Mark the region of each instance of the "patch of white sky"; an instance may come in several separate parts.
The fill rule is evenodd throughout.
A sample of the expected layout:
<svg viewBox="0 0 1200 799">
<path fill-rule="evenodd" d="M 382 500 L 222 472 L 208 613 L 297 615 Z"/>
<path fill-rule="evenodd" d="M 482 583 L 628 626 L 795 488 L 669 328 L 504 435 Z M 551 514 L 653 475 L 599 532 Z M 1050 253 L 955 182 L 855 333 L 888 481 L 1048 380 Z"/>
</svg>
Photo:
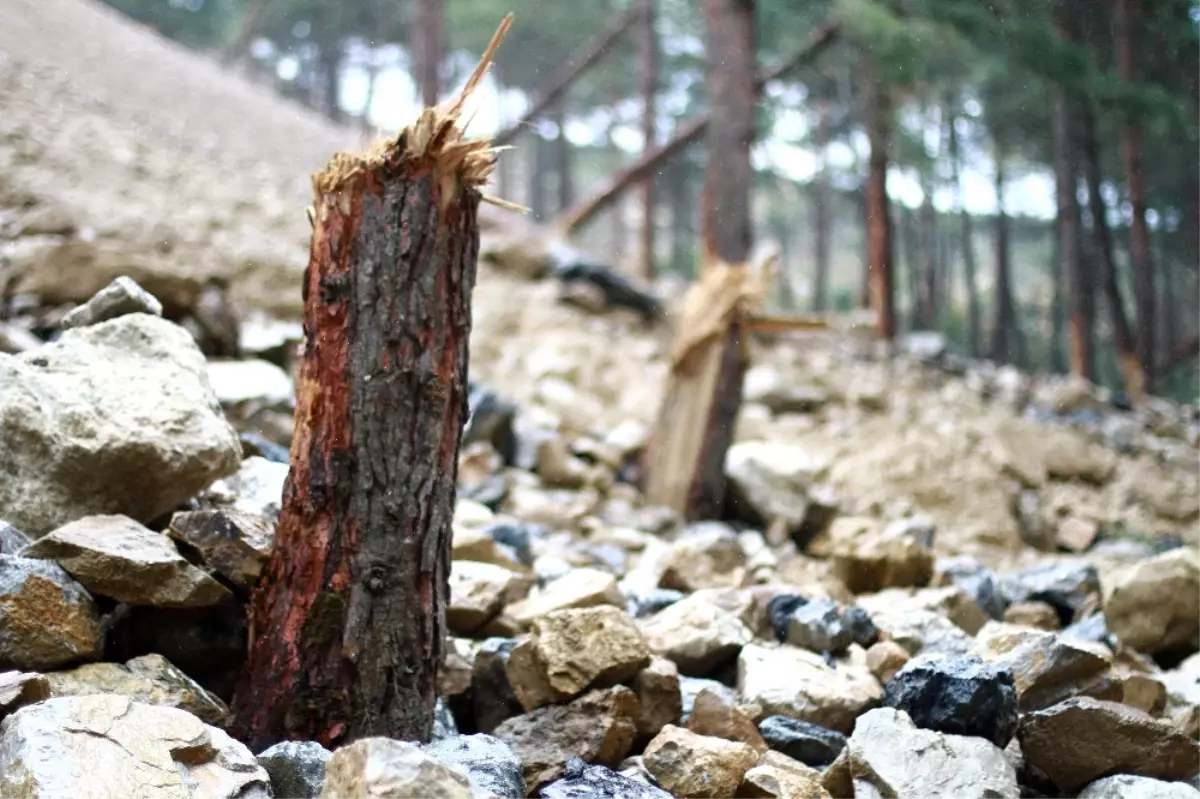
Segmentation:
<svg viewBox="0 0 1200 799">
<path fill-rule="evenodd" d="M 395 45 L 371 48 L 351 47 L 349 64 L 341 73 L 341 103 L 348 113 L 360 116 L 369 96 L 368 120 L 379 130 L 394 131 L 411 121 L 420 110 L 416 87 L 405 67 L 405 52 Z M 764 90 L 764 100 L 778 107 L 772 127 L 755 145 L 751 153 L 754 166 L 802 183 L 810 181 L 818 168 L 819 153 L 804 144 L 814 119 L 806 107 L 803 86 L 775 81 Z M 630 98 L 610 108 L 597 108 L 568 117 L 564 126 L 567 138 L 577 146 L 599 145 L 613 120 L 612 144 L 633 155 L 642 150 L 642 136 L 639 127 L 640 102 Z M 987 152 L 976 145 L 971 134 L 982 109 L 972 100 L 965 105 L 966 117 L 958 121 L 964 166 L 960 178 L 962 201 L 970 213 L 995 214 L 994 164 Z M 470 133 L 480 137 L 494 134 L 519 117 L 532 101 L 524 91 L 500 86 L 490 74 L 477 90 L 471 102 Z M 1053 173 L 1040 168 L 1014 175 L 1005 183 L 1004 208 L 1010 213 L 1051 220 L 1055 214 Z M 823 154 L 834 176 L 852 176 L 865 170 L 869 149 L 865 133 L 857 129 L 847 139 L 830 143 Z M 703 78 L 697 70 L 674 75 L 659 97 L 660 143 L 669 138 L 674 118 L 686 111 L 688 85 Z M 924 196 L 916 170 L 891 167 L 888 176 L 888 194 L 895 201 L 914 208 L 923 204 Z M 898 122 L 912 132 L 923 130 L 927 146 L 933 151 L 939 146 L 940 129 L 936 121 L 923 120 L 913 109 L 902 109 Z M 957 209 L 958 193 L 945 185 L 935 190 L 933 203 L 941 212 Z M 293 79 L 299 70 L 299 63 L 289 54 L 278 61 L 277 72 L 283 80 Z M 681 52 L 695 52 L 701 45 L 691 37 L 670 37 L 663 44 Z M 456 74 L 465 75 L 474 63 L 473 55 L 456 53 Z M 558 135 L 553 122 L 535 122 L 543 136 Z M 260 41 L 256 48 L 260 57 L 270 57 L 269 44 Z M 371 72 L 376 83 L 370 91 Z"/>
</svg>

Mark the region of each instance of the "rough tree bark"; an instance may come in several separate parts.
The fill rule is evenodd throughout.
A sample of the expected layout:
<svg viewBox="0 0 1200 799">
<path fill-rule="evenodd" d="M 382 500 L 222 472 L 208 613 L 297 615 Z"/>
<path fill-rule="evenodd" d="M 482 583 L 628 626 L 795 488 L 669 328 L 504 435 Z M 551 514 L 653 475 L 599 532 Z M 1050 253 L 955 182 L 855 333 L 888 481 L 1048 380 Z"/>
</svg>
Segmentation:
<svg viewBox="0 0 1200 799">
<path fill-rule="evenodd" d="M 619 199 L 630 187 L 635 185 L 692 144 L 704 138 L 712 117 L 711 112 L 676 126 L 675 132 L 669 141 L 640 157 L 634 164 L 609 178 L 600 188 L 555 220 L 554 226 L 566 236 L 579 229 L 597 214 Z M 808 44 L 774 66 L 758 73 L 753 83 L 756 94 L 770 81 L 784 76 L 793 70 L 811 62 L 838 39 L 838 28 L 832 24 L 816 30 Z"/>
<path fill-rule="evenodd" d="M 653 151 L 657 140 L 656 103 L 658 76 L 658 44 L 655 28 L 656 19 L 655 0 L 639 0 L 638 5 L 641 11 L 641 18 L 638 31 L 638 88 L 643 104 L 641 126 L 643 138 L 643 155 Z M 652 281 L 655 275 L 655 174 L 643 178 L 640 188 L 640 198 L 642 225 L 640 230 L 638 259 L 642 278 L 647 281 Z"/>
<path fill-rule="evenodd" d="M 869 273 L 870 307 L 876 312 L 878 334 L 889 341 L 895 335 L 893 228 L 886 185 L 889 140 L 891 131 L 890 103 L 886 88 L 878 82 L 872 56 L 864 51 L 861 64 L 870 150 L 866 196 L 867 268 Z"/>
<path fill-rule="evenodd" d="M 1081 248 L 1081 215 L 1077 196 L 1079 171 L 1076 144 L 1075 116 L 1078 110 L 1063 86 L 1055 85 L 1051 91 L 1051 109 L 1057 212 L 1057 226 L 1062 267 L 1065 278 L 1071 371 L 1090 380 L 1094 378 L 1094 289 Z M 1055 0 L 1055 19 L 1058 35 L 1065 41 L 1074 41 L 1076 23 L 1073 0 Z"/>
<path fill-rule="evenodd" d="M 762 300 L 755 276 L 746 265 L 751 245 L 750 195 L 752 183 L 750 151 L 755 134 L 756 99 L 754 3 L 750 0 L 705 0 L 705 12 L 708 34 L 707 81 L 715 114 L 708 126 L 708 165 L 703 193 L 701 234 L 706 258 L 700 281 L 689 290 L 657 421 L 644 455 L 646 501 L 671 507 L 687 519 L 714 518 L 722 515 L 725 499 L 724 459 L 733 436 L 748 359 L 746 340 L 747 307 Z"/>
<path fill-rule="evenodd" d="M 423 105 L 430 108 L 437 105 L 441 89 L 441 68 L 446 34 L 444 20 L 443 0 L 416 0 L 416 18 L 411 30 L 410 42 L 414 61 L 414 72 Z"/>
<path fill-rule="evenodd" d="M 1004 200 L 1006 153 L 998 142 L 995 153 L 995 190 L 997 206 L 995 221 L 995 282 L 996 314 L 991 343 L 991 358 L 997 361 L 1014 363 L 1019 366 L 1025 366 L 1027 362 L 1023 338 L 1017 318 L 1011 280 L 1011 260 L 1009 220 L 1005 209 Z"/>
<path fill-rule="evenodd" d="M 305 337 L 296 407 L 297 428 L 273 551 L 253 598 L 248 661 L 234 698 L 235 732 L 256 751 L 284 739 L 316 740 L 331 748 L 368 735 L 426 741 L 431 731 L 439 665 L 443 646 L 458 449 L 467 407 L 468 342 L 479 239 L 476 211 L 495 156 L 485 141 L 465 141 L 458 123 L 462 100 L 476 87 L 512 17 L 505 21 L 457 105 L 443 111 L 428 108 L 412 126 L 364 154 L 338 153 L 314 179 L 313 234 L 303 288 Z"/>
<path fill-rule="evenodd" d="M 815 312 L 824 312 L 828 306 L 828 287 L 830 267 L 830 241 L 832 221 L 831 192 L 828 176 L 827 149 L 829 142 L 829 109 L 827 103 L 819 102 L 817 106 L 818 121 L 814 130 L 814 147 L 816 154 L 816 168 L 812 182 L 814 230 L 814 282 L 812 307 Z"/>
<path fill-rule="evenodd" d="M 1089 208 L 1091 218 L 1094 252 L 1109 312 L 1118 364 L 1126 392 L 1132 401 L 1139 402 L 1145 398 L 1147 382 L 1136 351 L 1136 342 L 1126 314 L 1120 290 L 1107 218 L 1107 208 L 1101 193 L 1101 173 L 1099 144 L 1094 111 L 1090 103 L 1084 107 L 1080 118 L 1083 160 L 1088 192 Z"/>
<path fill-rule="evenodd" d="M 949 134 L 948 143 L 960 223 L 960 243 L 963 261 L 964 280 L 966 288 L 968 308 L 967 312 L 968 352 L 973 358 L 981 354 L 981 308 L 976 279 L 976 260 L 974 247 L 972 218 L 965 204 L 966 194 L 962 179 L 962 157 L 959 139 L 955 124 L 957 120 L 952 116 L 949 125 Z"/>
<path fill-rule="evenodd" d="M 1130 255 L 1133 267 L 1138 329 L 1137 346 L 1139 356 L 1146 379 L 1153 382 L 1156 354 L 1155 343 L 1156 313 L 1155 290 L 1156 278 L 1146 218 L 1146 200 L 1141 159 L 1141 138 L 1139 126 L 1128 120 L 1122 129 L 1122 160 L 1129 201 L 1132 208 L 1132 220 L 1130 232 Z M 1119 75 L 1124 80 L 1132 82 L 1137 78 L 1134 42 L 1137 20 L 1137 4 L 1131 0 L 1115 0 L 1116 44 L 1116 62 Z"/>
</svg>

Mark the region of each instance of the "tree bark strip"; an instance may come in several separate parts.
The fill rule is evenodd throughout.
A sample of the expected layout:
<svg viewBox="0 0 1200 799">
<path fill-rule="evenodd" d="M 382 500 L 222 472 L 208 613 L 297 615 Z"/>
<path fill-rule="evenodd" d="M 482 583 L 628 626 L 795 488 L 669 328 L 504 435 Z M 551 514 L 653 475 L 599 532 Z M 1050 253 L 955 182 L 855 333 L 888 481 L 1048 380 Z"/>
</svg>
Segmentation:
<svg viewBox="0 0 1200 799">
<path fill-rule="evenodd" d="M 642 101 L 641 131 L 643 136 L 643 154 L 653 151 L 657 140 L 656 101 L 658 78 L 658 43 L 655 28 L 656 19 L 655 0 L 639 0 L 641 15 L 638 33 L 638 86 Z M 655 277 L 655 175 L 651 174 L 642 181 L 640 191 L 642 226 L 640 231 L 638 259 L 642 278 L 649 283 Z"/>
<path fill-rule="evenodd" d="M 370 735 L 426 741 L 431 733 L 438 672 L 443 648 L 458 451 L 467 409 L 468 347 L 479 238 L 476 212 L 495 157 L 484 141 L 466 141 L 456 125 L 462 102 L 477 85 L 512 17 L 508 16 L 458 103 L 447 112 L 427 109 L 413 126 L 363 155 L 338 153 L 314 179 L 313 234 L 303 288 L 305 341 L 297 387 L 296 430 L 273 551 L 253 596 L 249 658 L 233 701 L 236 734 L 256 751 L 284 739 L 315 740 L 330 748 Z"/>
<path fill-rule="evenodd" d="M 635 6 L 610 19 L 605 29 L 580 50 L 580 54 L 567 63 L 555 73 L 544 92 L 517 121 L 493 137 L 493 142 L 498 146 L 510 144 L 520 132 L 547 109 L 559 103 L 571 85 L 590 69 L 612 49 L 624 33 L 640 19 L 641 11 Z"/>
<path fill-rule="evenodd" d="M 628 189 L 656 171 L 667 161 L 705 136 L 712 116 L 711 112 L 677 126 L 675 134 L 670 140 L 640 157 L 633 165 L 609 178 L 602 187 L 555 220 L 554 225 L 565 235 L 571 234 L 615 201 Z M 816 30 L 809 44 L 770 69 L 759 73 L 754 81 L 755 93 L 760 92 L 765 84 L 809 63 L 836 41 L 838 33 L 837 26 L 831 25 Z"/>
<path fill-rule="evenodd" d="M 708 35 L 708 85 L 715 113 L 708 129 L 708 163 L 703 197 L 701 234 L 705 249 L 704 271 L 689 292 L 656 425 L 644 453 L 644 493 L 648 502 L 673 508 L 686 519 L 717 518 L 723 514 L 726 487 L 724 460 L 733 437 L 748 360 L 746 340 L 747 305 L 753 300 L 755 278 L 745 264 L 751 248 L 750 194 L 752 182 L 750 150 L 756 131 L 756 107 L 754 3 L 750 0 L 705 0 Z"/>
<path fill-rule="evenodd" d="M 1156 354 L 1155 344 L 1156 314 L 1156 277 L 1146 218 L 1147 203 L 1144 186 L 1141 156 L 1141 131 L 1135 123 L 1127 122 L 1122 129 L 1122 160 L 1129 201 L 1132 208 L 1132 220 L 1130 232 L 1130 255 L 1133 267 L 1138 330 L 1137 347 L 1140 361 L 1147 380 L 1153 382 Z M 1134 42 L 1137 8 L 1133 0 L 1115 0 L 1116 44 L 1116 60 L 1118 73 L 1122 79 L 1131 83 L 1137 79 Z"/>
<path fill-rule="evenodd" d="M 1120 291 L 1107 219 L 1107 207 L 1101 194 L 1100 154 L 1094 109 L 1089 105 L 1082 110 L 1081 121 L 1084 168 L 1087 184 L 1095 255 L 1109 312 L 1118 364 L 1126 392 L 1133 402 L 1139 402 L 1145 398 L 1147 382 L 1136 352 L 1136 342 L 1126 314 Z"/>
<path fill-rule="evenodd" d="M 867 125 L 870 148 L 866 194 L 867 266 L 869 274 L 870 306 L 876 313 L 878 335 L 889 340 L 895 335 L 893 226 L 890 216 L 890 206 L 886 186 L 889 138 L 891 133 L 890 104 L 886 89 L 878 81 L 872 56 L 865 52 L 862 57 L 863 85 L 867 96 L 866 105 Z"/>
</svg>

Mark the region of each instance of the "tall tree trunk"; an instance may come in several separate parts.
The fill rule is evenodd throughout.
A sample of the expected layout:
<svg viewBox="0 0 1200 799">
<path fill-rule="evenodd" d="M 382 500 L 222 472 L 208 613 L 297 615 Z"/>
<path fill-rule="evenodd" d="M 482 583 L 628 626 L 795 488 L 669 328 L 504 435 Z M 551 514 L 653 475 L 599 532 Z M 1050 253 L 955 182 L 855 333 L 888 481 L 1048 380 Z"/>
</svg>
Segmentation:
<svg viewBox="0 0 1200 799">
<path fill-rule="evenodd" d="M 956 119 L 952 114 L 950 119 L 948 144 L 955 189 L 955 203 L 958 209 L 960 224 L 960 241 L 967 298 L 967 314 L 968 352 L 973 357 L 977 357 L 981 352 L 981 309 L 976 280 L 976 260 L 974 247 L 972 218 L 965 204 L 966 193 L 962 178 L 962 157 L 959 139 L 955 125 Z"/>
<path fill-rule="evenodd" d="M 427 741 L 431 732 L 439 666 L 447 633 L 445 622 L 458 452 L 467 405 L 468 346 L 479 239 L 476 213 L 490 169 L 490 155 L 480 146 L 464 146 L 452 113 L 437 116 L 432 146 L 417 145 L 411 128 L 396 138 L 384 157 L 338 154 L 314 180 L 313 233 L 303 288 L 305 339 L 296 399 L 297 427 L 273 550 L 253 598 L 249 657 L 233 701 L 236 733 L 256 751 L 284 739 L 315 740 L 330 748 L 368 736 Z"/>
<path fill-rule="evenodd" d="M 815 269 L 812 307 L 815 312 L 824 312 L 828 306 L 830 262 L 830 242 L 832 222 L 831 191 L 828 175 L 827 149 L 829 142 L 829 109 L 826 103 L 820 102 L 817 106 L 818 119 L 815 131 L 814 147 L 816 151 L 816 168 L 812 184 L 814 231 L 814 265 Z"/>
<path fill-rule="evenodd" d="M 564 106 L 561 104 L 555 107 L 552 119 L 557 128 L 557 136 L 553 142 L 554 158 L 554 171 L 558 195 L 556 211 L 561 212 L 572 205 L 574 197 L 574 189 L 572 171 L 571 146 L 565 132 L 566 116 Z"/>
<path fill-rule="evenodd" d="M 1094 255 L 1099 269 L 1109 313 L 1118 363 L 1126 393 L 1136 403 L 1144 398 L 1147 385 L 1136 351 L 1135 339 L 1125 312 L 1113 256 L 1111 237 L 1107 219 L 1107 210 L 1101 191 L 1100 153 L 1093 107 L 1089 104 L 1082 109 L 1081 119 L 1082 149 L 1092 224 Z"/>
<path fill-rule="evenodd" d="M 642 16 L 638 32 L 638 90 L 642 100 L 642 114 L 643 154 L 651 153 L 657 144 L 656 103 L 658 76 L 658 44 L 655 28 L 656 19 L 655 0 L 638 0 Z M 655 176 L 651 175 L 643 180 L 640 188 L 641 222 L 638 259 L 642 278 L 648 282 L 653 280 L 655 273 L 654 257 L 655 253 Z"/>
<path fill-rule="evenodd" d="M 938 302 L 937 291 L 939 282 L 938 269 L 938 250 L 936 216 L 933 200 L 934 186 L 933 168 L 935 156 L 930 156 L 926 151 L 926 158 L 921 162 L 920 177 L 923 199 L 919 212 L 920 246 L 921 262 L 918 303 L 918 323 L 920 328 L 928 330 L 937 329 Z M 929 123 L 928 109 L 922 108 L 921 118 L 923 126 Z M 926 132 L 922 128 L 922 141 Z"/>
<path fill-rule="evenodd" d="M 340 70 L 342 58 L 340 43 L 330 40 L 319 45 L 319 62 L 321 73 L 321 84 L 322 88 L 320 106 L 322 112 L 329 120 L 340 124 L 342 117 L 340 102 Z"/>
<path fill-rule="evenodd" d="M 533 158 L 533 167 L 528 174 L 529 190 L 529 208 L 533 218 L 540 221 L 548 218 L 547 175 L 552 173 L 554 157 L 554 145 L 539 134 L 534 136 Z"/>
<path fill-rule="evenodd" d="M 995 152 L 995 191 L 997 203 L 997 211 L 995 219 L 995 281 L 996 315 L 991 344 L 991 358 L 997 361 L 1010 362 L 1020 366 L 1027 365 L 1024 342 L 1017 317 L 1011 278 L 1010 222 L 1004 206 L 1004 190 L 1007 178 L 1006 171 L 1007 154 L 1001 144 L 997 141 Z"/>
<path fill-rule="evenodd" d="M 895 333 L 894 292 L 893 233 L 886 183 L 889 157 L 888 150 L 891 131 L 891 106 L 886 87 L 878 82 L 872 55 L 864 51 L 862 55 L 863 90 L 866 95 L 865 109 L 870 149 L 866 195 L 867 266 L 871 308 L 876 312 L 879 336 L 890 340 Z"/>
<path fill-rule="evenodd" d="M 1073 119 L 1075 110 L 1062 86 L 1053 86 L 1052 91 L 1052 124 L 1057 210 L 1057 226 L 1063 273 L 1066 279 L 1066 292 L 1071 372 L 1091 380 L 1094 376 L 1094 346 L 1092 321 L 1089 314 L 1092 287 L 1085 270 L 1085 264 L 1081 251 L 1080 228 L 1080 211 L 1077 198 L 1078 176 Z M 1056 0 L 1056 12 L 1061 36 L 1070 41 L 1071 10 L 1065 0 Z"/>
<path fill-rule="evenodd" d="M 741 298 L 752 275 L 745 263 L 751 248 L 750 196 L 753 179 L 749 153 L 755 136 L 757 91 L 756 87 L 754 5 L 753 0 L 705 0 L 708 39 L 707 81 L 714 113 L 708 127 L 708 160 L 702 207 L 705 259 L 701 280 L 690 289 L 656 423 L 644 453 L 646 501 L 671 507 L 688 520 L 722 516 L 725 499 L 725 456 L 732 441 L 748 359 L 744 329 L 747 319 Z"/>
<path fill-rule="evenodd" d="M 414 65 L 415 79 L 420 93 L 421 101 L 425 107 L 433 107 L 437 105 L 441 89 L 441 70 L 446 34 L 444 20 L 443 0 L 416 0 L 416 18 L 411 30 L 410 42 Z"/>
<path fill-rule="evenodd" d="M 904 269 L 905 281 L 904 289 L 905 301 L 901 306 L 906 310 L 908 328 L 914 330 L 920 328 L 921 263 L 918 221 L 915 213 L 902 204 L 897 204 L 895 234 Z"/>
<path fill-rule="evenodd" d="M 708 164 L 703 192 L 702 229 L 706 252 L 710 257 L 732 264 L 744 262 L 751 248 L 751 221 L 749 213 L 753 180 L 750 153 L 755 131 L 756 102 L 753 0 L 705 0 L 710 40 L 708 52 L 708 79 L 715 113 L 708 126 Z"/>
<path fill-rule="evenodd" d="M 1125 180 L 1132 211 L 1132 220 L 1130 234 L 1130 253 L 1134 276 L 1134 290 L 1137 309 L 1138 335 L 1138 353 L 1147 381 L 1153 382 L 1156 356 L 1155 340 L 1156 314 L 1155 305 L 1156 279 L 1146 218 L 1146 200 L 1141 159 L 1140 127 L 1130 120 L 1122 127 L 1122 156 Z M 1137 79 L 1134 39 L 1137 34 L 1138 4 L 1130 0 L 1114 0 L 1116 28 L 1116 59 L 1118 72 L 1122 79 L 1131 82 Z"/>
<path fill-rule="evenodd" d="M 678 158 L 668 163 L 664 174 L 667 182 L 667 193 L 671 219 L 670 260 L 673 269 L 690 277 L 695 277 L 688 254 L 693 251 L 694 223 L 694 209 L 688 173 L 688 165 L 686 159 Z"/>
</svg>

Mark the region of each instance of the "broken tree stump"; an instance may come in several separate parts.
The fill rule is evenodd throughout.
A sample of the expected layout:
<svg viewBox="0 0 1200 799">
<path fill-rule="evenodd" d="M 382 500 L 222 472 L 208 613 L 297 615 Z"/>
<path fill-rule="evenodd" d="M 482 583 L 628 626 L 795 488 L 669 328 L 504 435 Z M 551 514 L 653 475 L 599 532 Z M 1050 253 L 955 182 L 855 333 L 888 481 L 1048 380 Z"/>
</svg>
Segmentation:
<svg viewBox="0 0 1200 799">
<path fill-rule="evenodd" d="M 708 65 L 706 76 L 714 112 L 707 126 L 708 160 L 703 198 L 704 267 L 699 280 L 687 293 L 657 420 L 643 456 L 643 491 L 647 502 L 672 508 L 687 520 L 722 517 L 725 503 L 724 464 L 741 404 L 743 380 L 749 363 L 746 326 L 754 312 L 761 310 L 766 281 L 761 273 L 770 271 L 775 261 L 769 256 L 758 270 L 746 266 L 751 246 L 750 191 L 753 174 L 749 156 L 756 131 L 755 28 L 753 4 L 735 0 L 709 0 L 704 4 L 708 43 Z"/>
<path fill-rule="evenodd" d="M 458 125 L 463 103 L 482 78 L 511 18 L 507 16 L 462 94 L 444 109 L 427 108 L 413 125 L 363 154 L 338 153 L 314 179 L 311 251 L 303 288 L 306 339 L 297 391 L 295 436 L 273 552 L 253 597 L 248 661 L 234 698 L 235 732 L 256 751 L 284 739 L 314 740 L 332 748 L 369 735 L 427 741 L 432 727 L 437 675 L 443 647 L 458 450 L 467 410 L 468 342 L 479 239 L 476 216 L 482 188 L 495 164 L 495 150 L 485 141 L 467 141 Z"/>
<path fill-rule="evenodd" d="M 668 506 L 689 521 L 722 517 L 725 496 L 724 458 L 733 438 L 734 426 L 741 401 L 743 379 L 749 364 L 748 342 L 750 326 L 762 304 L 763 284 L 758 273 L 742 264 L 715 263 L 705 269 L 699 281 L 688 292 L 678 327 L 679 333 L 670 356 L 670 366 L 658 416 L 643 455 L 643 491 L 646 504 Z"/>
</svg>

